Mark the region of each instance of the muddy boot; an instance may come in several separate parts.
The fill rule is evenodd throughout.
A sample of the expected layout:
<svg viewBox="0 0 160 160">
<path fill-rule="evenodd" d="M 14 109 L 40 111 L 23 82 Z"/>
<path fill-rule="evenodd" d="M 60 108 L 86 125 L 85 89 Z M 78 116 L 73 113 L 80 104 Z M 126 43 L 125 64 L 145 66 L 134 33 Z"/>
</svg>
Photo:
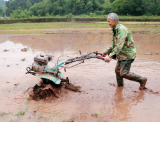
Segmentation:
<svg viewBox="0 0 160 160">
<path fill-rule="evenodd" d="M 140 83 L 140 85 L 139 89 L 141 90 L 145 89 L 146 81 L 147 83 L 147 78 L 145 77 L 141 77 L 141 76 L 131 72 L 127 73 L 129 74 L 122 75 L 122 77 L 127 79 L 130 80 L 135 81 Z"/>
<path fill-rule="evenodd" d="M 147 78 L 145 77 L 142 78 L 144 79 L 140 82 L 140 86 L 139 89 L 141 90 L 146 89 L 145 84 L 146 86 Z"/>
<path fill-rule="evenodd" d="M 123 78 L 118 75 L 116 75 L 117 83 L 118 87 L 120 87 L 124 85 L 123 80 Z"/>
</svg>

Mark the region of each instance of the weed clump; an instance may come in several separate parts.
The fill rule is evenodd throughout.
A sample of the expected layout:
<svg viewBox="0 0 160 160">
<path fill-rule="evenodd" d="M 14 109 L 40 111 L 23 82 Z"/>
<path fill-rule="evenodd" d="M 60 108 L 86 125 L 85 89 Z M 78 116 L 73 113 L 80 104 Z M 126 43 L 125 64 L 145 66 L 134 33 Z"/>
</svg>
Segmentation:
<svg viewBox="0 0 160 160">
<path fill-rule="evenodd" d="M 32 99 L 27 99 L 26 104 L 29 104 L 31 100 Z"/>
<path fill-rule="evenodd" d="M 40 118 L 43 118 L 43 116 L 44 115 L 40 114 L 39 113 L 38 118 L 42 119 Z"/>
<path fill-rule="evenodd" d="M 7 114 L 8 113 L 2 112 L 0 112 L 0 116 L 3 116 Z"/>
<path fill-rule="evenodd" d="M 24 115 L 25 113 L 25 111 L 21 111 L 17 113 L 17 116 Z"/>
</svg>

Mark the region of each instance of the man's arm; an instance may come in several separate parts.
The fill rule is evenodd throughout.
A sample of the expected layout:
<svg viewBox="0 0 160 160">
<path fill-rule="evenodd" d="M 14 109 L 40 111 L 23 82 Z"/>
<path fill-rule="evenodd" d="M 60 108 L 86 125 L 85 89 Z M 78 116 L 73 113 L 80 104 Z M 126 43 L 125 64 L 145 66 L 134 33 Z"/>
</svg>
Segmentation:
<svg viewBox="0 0 160 160">
<path fill-rule="evenodd" d="M 105 56 L 110 54 L 112 52 L 113 48 L 113 43 L 112 43 L 111 47 L 110 47 L 103 53 L 102 54 L 103 57 L 105 57 Z"/>
<path fill-rule="evenodd" d="M 109 55 L 109 57 L 113 57 L 113 56 L 118 54 L 120 52 L 124 45 L 126 36 L 127 36 L 127 32 L 121 29 L 118 31 L 117 43 L 116 41 L 115 46 L 112 50 L 112 51 Z"/>
</svg>

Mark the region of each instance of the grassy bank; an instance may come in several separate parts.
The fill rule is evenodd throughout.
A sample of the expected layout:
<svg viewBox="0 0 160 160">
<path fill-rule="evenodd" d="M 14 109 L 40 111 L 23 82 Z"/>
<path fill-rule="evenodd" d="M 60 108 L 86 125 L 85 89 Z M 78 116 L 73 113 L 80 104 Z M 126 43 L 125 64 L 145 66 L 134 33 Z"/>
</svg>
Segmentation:
<svg viewBox="0 0 160 160">
<path fill-rule="evenodd" d="M 0 27 L 0 34 L 4 34 L 21 33 L 51 33 L 55 34 L 62 33 L 83 32 L 88 32 L 86 33 L 93 32 L 111 32 L 110 26 L 106 23 L 108 22 L 91 22 L 87 23 L 77 22 L 56 22 L 51 23 L 23 23 L 5 24 L 1 24 Z M 138 33 L 160 33 L 160 22 L 120 22 L 123 24 L 128 28 L 129 28 L 131 32 Z"/>
<path fill-rule="evenodd" d="M 98 22 L 100 21 L 105 22 L 107 17 L 107 15 L 103 15 L 102 17 L 83 17 L 77 16 L 79 17 L 73 16 L 69 17 L 65 16 L 67 17 L 37 17 L 25 19 L 0 19 L 0 24 L 4 24 L 21 23 L 35 23 L 52 22 L 72 22 L 70 21 L 79 22 Z M 148 17 L 144 16 L 140 17 L 128 16 L 120 16 L 120 21 L 124 21 L 141 22 L 160 22 L 160 17 L 156 16 L 157 17 Z"/>
</svg>

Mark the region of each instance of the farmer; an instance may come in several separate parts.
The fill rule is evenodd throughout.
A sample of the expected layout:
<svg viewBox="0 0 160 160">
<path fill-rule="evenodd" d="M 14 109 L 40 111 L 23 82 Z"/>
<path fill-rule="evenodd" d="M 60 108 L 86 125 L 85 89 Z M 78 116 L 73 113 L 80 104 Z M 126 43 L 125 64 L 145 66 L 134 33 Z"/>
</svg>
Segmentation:
<svg viewBox="0 0 160 160">
<path fill-rule="evenodd" d="M 118 15 L 114 13 L 110 13 L 107 19 L 108 23 L 112 29 L 113 33 L 113 42 L 110 48 L 106 49 L 108 50 L 101 55 L 104 57 L 105 57 L 105 62 L 109 62 L 114 58 L 118 59 L 117 60 L 117 62 L 115 70 L 116 75 L 117 83 L 118 86 L 122 86 L 124 85 L 123 80 L 123 78 L 134 81 L 141 83 L 139 89 L 141 90 L 145 89 L 146 81 L 147 83 L 147 78 L 145 77 L 141 77 L 141 76 L 134 73 L 130 72 L 131 65 L 134 60 L 136 57 L 136 50 L 134 42 L 132 36 L 130 32 L 126 27 L 119 23 L 119 19 Z"/>
</svg>

